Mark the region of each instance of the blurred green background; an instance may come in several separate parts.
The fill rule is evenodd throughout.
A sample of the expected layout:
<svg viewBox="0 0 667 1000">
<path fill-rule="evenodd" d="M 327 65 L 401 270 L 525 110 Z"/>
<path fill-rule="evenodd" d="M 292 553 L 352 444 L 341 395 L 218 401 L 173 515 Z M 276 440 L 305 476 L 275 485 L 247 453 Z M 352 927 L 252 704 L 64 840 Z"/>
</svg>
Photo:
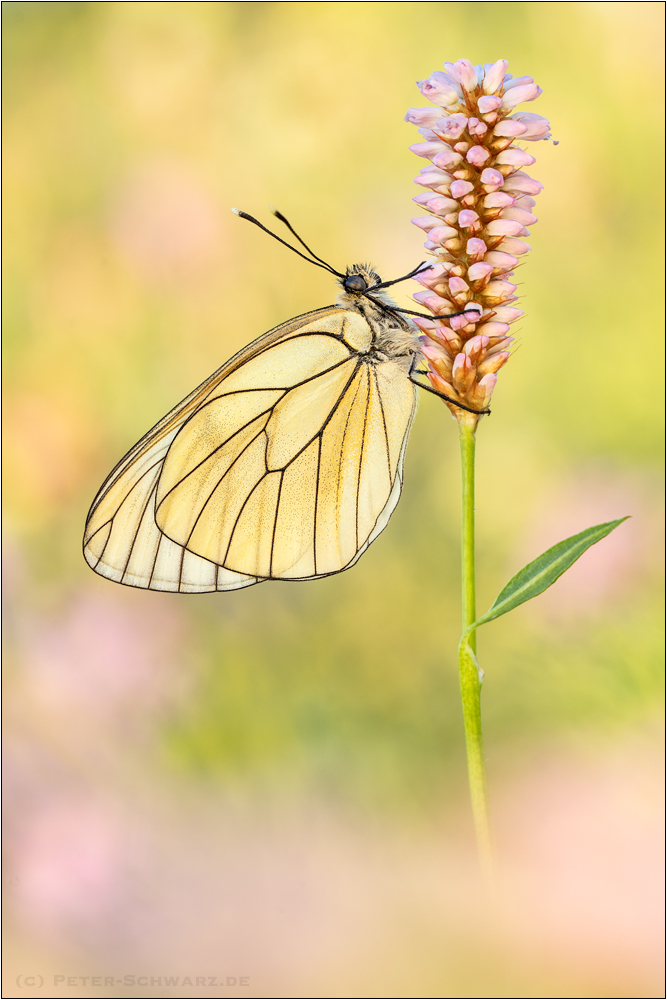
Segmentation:
<svg viewBox="0 0 667 1000">
<path fill-rule="evenodd" d="M 650 996 L 660 989 L 659 876 L 661 649 L 661 211 L 663 3 L 3 3 L 5 132 L 5 504 L 9 914 L 8 979 L 40 973 L 44 988 L 18 987 L 20 996 Z M 371 259 L 386 279 L 406 272 L 423 258 L 421 233 L 409 223 L 419 161 L 407 150 L 417 133 L 402 120 L 407 108 L 425 104 L 413 82 L 461 55 L 479 63 L 507 57 L 514 75 L 532 74 L 545 91 L 533 110 L 550 118 L 558 146 L 537 142 L 532 173 L 545 184 L 521 286 L 520 348 L 500 376 L 491 417 L 478 431 L 478 568 L 480 608 L 487 606 L 514 571 L 549 545 L 589 525 L 630 513 L 633 518 L 591 551 L 550 592 L 480 633 L 485 739 L 505 890 L 503 919 L 489 925 L 481 958 L 455 654 L 459 631 L 458 558 L 459 474 L 456 428 L 438 399 L 422 398 L 407 454 L 404 494 L 389 527 L 352 572 L 309 584 L 267 584 L 225 595 L 182 597 L 119 588 L 91 574 L 79 552 L 85 512 L 115 462 L 158 418 L 246 342 L 284 319 L 334 300 L 332 281 L 229 213 L 233 204 L 265 219 L 275 203 L 333 266 Z M 146 986 L 54 985 L 58 975 L 147 975 Z M 194 983 L 204 973 L 237 980 L 222 990 Z M 157 978 L 193 976 L 173 989 Z"/>
</svg>

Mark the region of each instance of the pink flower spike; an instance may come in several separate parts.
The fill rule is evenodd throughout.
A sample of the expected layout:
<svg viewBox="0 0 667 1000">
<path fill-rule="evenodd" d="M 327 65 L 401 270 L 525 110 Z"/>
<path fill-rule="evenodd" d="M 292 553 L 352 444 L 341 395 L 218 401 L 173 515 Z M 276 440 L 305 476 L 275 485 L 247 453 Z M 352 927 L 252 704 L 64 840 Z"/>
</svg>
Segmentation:
<svg viewBox="0 0 667 1000">
<path fill-rule="evenodd" d="M 542 92 L 541 88 L 537 85 L 533 83 L 518 86 L 506 91 L 502 101 L 502 106 L 503 110 L 509 110 L 515 107 L 519 104 L 536 99 Z"/>
<path fill-rule="evenodd" d="M 474 282 L 476 281 L 483 280 L 493 272 L 493 266 L 485 262 L 479 262 L 470 266 L 468 270 L 468 276 L 469 280 Z"/>
<path fill-rule="evenodd" d="M 474 185 L 468 181 L 456 180 L 451 185 L 451 196 L 455 199 L 460 199 L 469 193 L 474 190 Z"/>
<path fill-rule="evenodd" d="M 423 142 L 411 145 L 409 148 L 412 152 L 421 157 L 425 157 L 431 159 L 438 153 L 448 148 L 443 142 Z"/>
<path fill-rule="evenodd" d="M 477 103 L 480 113 L 485 114 L 489 114 L 499 108 L 502 103 L 502 99 L 495 96 L 484 96 L 479 99 Z"/>
<path fill-rule="evenodd" d="M 466 253 L 471 256 L 480 256 L 486 253 L 487 249 L 485 242 L 478 238 L 470 238 L 466 244 Z"/>
<path fill-rule="evenodd" d="M 448 75 L 440 71 L 435 71 L 428 79 L 416 82 L 423 96 L 433 103 L 442 107 L 448 107 L 458 103 L 461 95 L 457 91 L 453 82 Z"/>
<path fill-rule="evenodd" d="M 527 126 L 520 122 L 508 118 L 500 121 L 496 124 L 493 130 L 493 135 L 500 137 L 513 137 L 522 136 L 527 130 Z"/>
<path fill-rule="evenodd" d="M 500 172 L 492 168 L 485 168 L 480 175 L 480 180 L 481 184 L 487 187 L 495 187 L 497 188 L 503 186 L 505 179 Z"/>
<path fill-rule="evenodd" d="M 467 161 L 472 165 L 479 168 L 483 166 L 486 161 L 490 158 L 491 154 L 486 148 L 480 145 L 475 145 L 469 149 L 466 155 Z"/>
<path fill-rule="evenodd" d="M 432 157 L 433 162 L 436 167 L 443 169 L 448 169 L 452 168 L 461 162 L 462 158 L 460 153 L 454 151 L 444 144 L 437 144 L 443 148 Z"/>
<path fill-rule="evenodd" d="M 496 251 L 491 251 L 486 254 L 485 258 L 486 262 L 492 264 L 495 273 L 500 273 L 512 270 L 518 263 L 518 258 L 508 253 Z"/>
<path fill-rule="evenodd" d="M 511 147 L 497 154 L 496 163 L 503 165 L 508 165 L 517 168 L 534 164 L 536 161 L 534 157 L 520 149 Z"/>
<path fill-rule="evenodd" d="M 468 130 L 471 135 L 483 136 L 487 132 L 488 126 L 476 118 L 470 118 L 468 121 Z"/>
<path fill-rule="evenodd" d="M 420 126 L 431 127 L 441 118 L 441 110 L 437 107 L 427 107 L 423 108 L 410 108 L 405 116 L 404 120 L 412 124 Z"/>
<path fill-rule="evenodd" d="M 458 223 L 461 228 L 468 228 L 473 227 L 479 224 L 479 215 L 474 210 L 461 210 L 458 215 Z"/>
<path fill-rule="evenodd" d="M 508 60 L 500 59 L 487 69 L 485 75 L 483 83 L 483 90 L 486 95 L 492 95 L 500 87 L 507 72 L 508 64 Z M 488 110 L 495 110 L 495 108 L 491 108 Z M 483 101 L 488 98 L 482 98 Z M 483 112 L 486 113 L 486 107 Z"/>
</svg>

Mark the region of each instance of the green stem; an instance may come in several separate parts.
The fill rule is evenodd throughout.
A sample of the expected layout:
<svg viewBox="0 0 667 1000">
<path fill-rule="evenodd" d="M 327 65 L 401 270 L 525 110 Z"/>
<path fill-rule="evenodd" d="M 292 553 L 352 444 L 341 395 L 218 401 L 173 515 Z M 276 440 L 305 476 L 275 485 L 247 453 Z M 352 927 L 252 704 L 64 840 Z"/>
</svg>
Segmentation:
<svg viewBox="0 0 667 1000">
<path fill-rule="evenodd" d="M 464 642 L 459 650 L 459 670 L 466 743 L 470 792 L 473 815 L 480 859 L 485 875 L 490 879 L 492 868 L 492 852 L 485 764 L 483 748 L 480 699 L 481 681 L 474 656 L 466 655 Z M 462 524 L 461 528 L 462 560 L 462 615 L 464 632 L 476 620 L 475 576 L 474 501 L 475 423 L 464 418 L 459 421 L 462 474 Z M 467 644 L 474 654 L 476 650 L 476 637 L 473 631 L 468 637 Z"/>
</svg>

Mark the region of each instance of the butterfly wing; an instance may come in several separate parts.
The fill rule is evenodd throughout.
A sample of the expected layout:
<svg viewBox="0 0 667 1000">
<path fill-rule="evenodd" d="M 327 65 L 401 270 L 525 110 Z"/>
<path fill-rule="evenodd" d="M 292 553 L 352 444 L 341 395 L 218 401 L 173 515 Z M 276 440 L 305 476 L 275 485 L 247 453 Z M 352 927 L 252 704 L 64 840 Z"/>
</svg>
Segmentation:
<svg viewBox="0 0 667 1000">
<path fill-rule="evenodd" d="M 92 569 L 115 582 L 151 589 L 194 593 L 241 588 L 268 578 L 307 579 L 339 571 L 353 564 L 385 525 L 400 495 L 402 459 L 415 404 L 414 390 L 398 364 L 369 365 L 363 358 L 373 336 L 363 317 L 339 307 L 325 307 L 277 327 L 240 352 L 168 414 L 125 456 L 104 484 L 94 502 L 86 526 L 83 552 Z"/>
</svg>

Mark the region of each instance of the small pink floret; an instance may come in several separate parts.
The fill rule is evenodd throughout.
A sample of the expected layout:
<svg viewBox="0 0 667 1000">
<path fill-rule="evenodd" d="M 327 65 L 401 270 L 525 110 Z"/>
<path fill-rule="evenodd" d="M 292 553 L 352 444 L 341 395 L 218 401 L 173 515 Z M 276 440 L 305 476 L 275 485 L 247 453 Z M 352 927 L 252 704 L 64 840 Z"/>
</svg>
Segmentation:
<svg viewBox="0 0 667 1000">
<path fill-rule="evenodd" d="M 481 184 L 489 187 L 501 187 L 504 183 L 505 179 L 500 172 L 492 168 L 487 168 L 482 171 L 480 178 Z"/>
<path fill-rule="evenodd" d="M 474 185 L 468 181 L 456 180 L 451 185 L 451 194 L 453 199 L 460 199 L 469 193 L 474 190 Z"/>
<path fill-rule="evenodd" d="M 479 262 L 470 266 L 468 270 L 468 276 L 471 281 L 475 281 L 482 280 L 493 272 L 493 266 L 485 262 Z"/>
<path fill-rule="evenodd" d="M 472 165 L 478 167 L 482 167 L 485 162 L 491 157 L 490 151 L 482 146 L 475 145 L 469 149 L 466 155 L 467 161 Z"/>
</svg>

